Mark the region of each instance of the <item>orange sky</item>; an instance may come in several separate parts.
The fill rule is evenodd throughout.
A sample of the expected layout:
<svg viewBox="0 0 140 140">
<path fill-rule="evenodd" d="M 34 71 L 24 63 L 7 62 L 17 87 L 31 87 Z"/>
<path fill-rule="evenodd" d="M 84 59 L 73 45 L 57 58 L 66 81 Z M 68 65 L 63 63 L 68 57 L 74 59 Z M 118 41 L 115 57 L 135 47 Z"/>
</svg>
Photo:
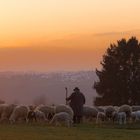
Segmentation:
<svg viewBox="0 0 140 140">
<path fill-rule="evenodd" d="M 115 41 L 123 37 L 127 38 L 135 34 L 139 39 L 140 35 L 140 7 L 140 0 L 0 0 L 0 65 L 0 70 L 21 70 L 44 71 L 67 70 L 80 70 L 93 69 L 100 66 L 101 57 L 110 43 Z"/>
</svg>

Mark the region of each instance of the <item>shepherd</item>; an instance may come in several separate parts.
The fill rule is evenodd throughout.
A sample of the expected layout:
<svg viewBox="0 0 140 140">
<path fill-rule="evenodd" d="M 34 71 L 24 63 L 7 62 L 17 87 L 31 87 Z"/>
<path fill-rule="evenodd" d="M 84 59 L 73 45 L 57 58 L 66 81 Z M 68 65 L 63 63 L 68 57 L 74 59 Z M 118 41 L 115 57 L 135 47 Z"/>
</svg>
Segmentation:
<svg viewBox="0 0 140 140">
<path fill-rule="evenodd" d="M 73 121 L 76 125 L 77 124 L 81 123 L 81 121 L 83 114 L 83 106 L 85 103 L 85 97 L 83 93 L 81 93 L 80 89 L 78 87 L 74 87 L 76 88 L 72 91 L 74 91 L 67 99 L 66 97 L 66 101 L 70 101 L 70 106 L 73 110 L 74 114 Z"/>
</svg>

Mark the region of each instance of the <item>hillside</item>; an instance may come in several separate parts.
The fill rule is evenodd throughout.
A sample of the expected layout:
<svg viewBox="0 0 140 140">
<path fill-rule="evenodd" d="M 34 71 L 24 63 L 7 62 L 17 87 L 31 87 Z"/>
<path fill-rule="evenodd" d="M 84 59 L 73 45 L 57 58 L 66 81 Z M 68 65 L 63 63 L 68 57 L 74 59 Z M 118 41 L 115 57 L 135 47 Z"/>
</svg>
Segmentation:
<svg viewBox="0 0 140 140">
<path fill-rule="evenodd" d="M 96 74 L 92 71 L 80 71 L 78 72 L 63 72 L 43 73 L 30 73 L 32 72 L 26 73 L 6 72 L 1 72 L 0 75 L 0 95 L 1 99 L 7 101 L 5 102 L 14 103 L 31 104 L 35 100 L 37 100 L 37 98 L 46 98 L 46 102 L 50 104 L 55 103 L 53 104 L 65 103 L 65 87 L 68 87 L 69 94 L 69 96 L 75 86 L 78 86 L 85 95 L 87 100 L 87 104 L 92 104 L 93 98 L 96 94 L 96 93 L 92 88 L 95 79 L 96 80 L 97 79 Z"/>
</svg>

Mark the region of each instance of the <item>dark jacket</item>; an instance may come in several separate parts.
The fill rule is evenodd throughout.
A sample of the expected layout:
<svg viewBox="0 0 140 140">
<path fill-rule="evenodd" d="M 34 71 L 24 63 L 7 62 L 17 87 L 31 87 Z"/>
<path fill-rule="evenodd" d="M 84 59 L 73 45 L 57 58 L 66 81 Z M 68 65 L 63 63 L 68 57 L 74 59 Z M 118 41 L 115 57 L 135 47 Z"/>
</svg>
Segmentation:
<svg viewBox="0 0 140 140">
<path fill-rule="evenodd" d="M 67 101 L 70 101 L 70 107 L 73 109 L 75 117 L 76 116 L 82 116 L 83 114 L 83 106 L 85 103 L 85 95 L 84 97 L 83 93 L 79 92 L 75 92 L 71 94 L 69 98 L 67 98 Z"/>
</svg>

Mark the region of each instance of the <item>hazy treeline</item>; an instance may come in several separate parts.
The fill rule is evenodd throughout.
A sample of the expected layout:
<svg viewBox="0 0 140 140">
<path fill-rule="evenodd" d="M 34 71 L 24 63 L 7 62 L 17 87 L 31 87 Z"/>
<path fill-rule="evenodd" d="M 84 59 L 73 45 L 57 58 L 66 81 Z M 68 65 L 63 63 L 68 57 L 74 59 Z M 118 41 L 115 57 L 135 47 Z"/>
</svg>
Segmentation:
<svg viewBox="0 0 140 140">
<path fill-rule="evenodd" d="M 93 102 L 93 97 L 97 95 L 95 91 L 92 87 L 94 82 L 97 78 L 95 72 L 91 71 L 81 71 L 77 72 L 64 72 L 44 73 L 34 73 L 30 72 L 26 73 L 6 72 L 1 72 L 0 75 L 0 99 L 10 103 L 16 103 L 30 104 L 34 103 L 36 104 L 40 104 L 40 102 L 49 104 L 56 104 L 65 103 L 65 88 L 67 85 L 69 94 L 74 90 L 72 89 L 76 86 L 80 86 L 79 87 L 85 95 L 87 99 L 87 104 L 92 104 Z"/>
</svg>

